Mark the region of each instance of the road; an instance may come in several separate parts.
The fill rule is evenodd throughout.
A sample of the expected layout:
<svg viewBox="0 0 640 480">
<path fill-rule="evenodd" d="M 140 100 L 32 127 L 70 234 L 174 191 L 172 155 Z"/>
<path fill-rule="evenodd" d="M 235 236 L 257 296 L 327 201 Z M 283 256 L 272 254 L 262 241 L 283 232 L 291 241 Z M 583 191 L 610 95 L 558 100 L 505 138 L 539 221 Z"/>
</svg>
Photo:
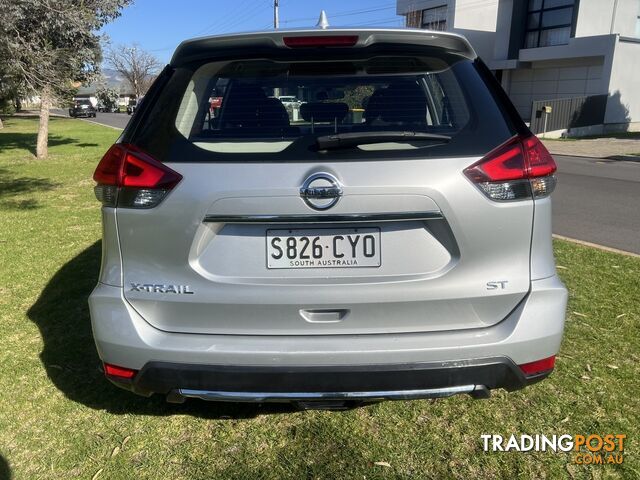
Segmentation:
<svg viewBox="0 0 640 480">
<path fill-rule="evenodd" d="M 553 196 L 553 232 L 560 235 L 640 254 L 640 162 L 620 161 L 553 155 L 558 165 L 558 184 Z"/>
<path fill-rule="evenodd" d="M 106 113 L 98 112 L 96 118 L 88 118 L 90 119 L 80 118 L 83 120 L 89 121 L 121 129 L 125 128 L 128 122 L 131 117 L 125 113 Z M 68 112 L 62 109 L 52 109 L 52 112 L 58 115 L 68 116 Z"/>
<path fill-rule="evenodd" d="M 605 246 L 640 254 L 640 162 L 619 161 L 590 158 L 554 155 L 558 165 L 558 184 L 553 196 L 553 232 L 568 237 Z M 130 119 L 127 114 L 105 113 L 98 113 L 96 118 L 88 120 L 116 128 L 124 128 Z"/>
</svg>

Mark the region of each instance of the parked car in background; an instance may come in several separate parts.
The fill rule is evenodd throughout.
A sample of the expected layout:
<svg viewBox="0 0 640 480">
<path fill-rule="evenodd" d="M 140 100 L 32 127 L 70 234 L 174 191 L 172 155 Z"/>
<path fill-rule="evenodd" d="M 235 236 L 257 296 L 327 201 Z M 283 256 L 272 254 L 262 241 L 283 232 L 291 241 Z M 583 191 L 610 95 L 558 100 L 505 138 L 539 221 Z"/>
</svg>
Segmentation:
<svg viewBox="0 0 640 480">
<path fill-rule="evenodd" d="M 91 100 L 75 100 L 73 106 L 69 110 L 69 116 L 74 118 L 77 117 L 96 117 L 96 109 L 90 101 Z"/>
<path fill-rule="evenodd" d="M 133 99 L 129 100 L 129 102 L 127 106 L 126 111 L 128 115 L 132 115 L 136 110 L 143 98 L 142 96 L 139 100 Z"/>
<path fill-rule="evenodd" d="M 294 96 L 277 96 L 278 99 L 285 107 L 290 106 L 300 106 L 303 102 L 296 97 Z"/>
<path fill-rule="evenodd" d="M 339 408 L 388 399 L 440 398 L 462 393 L 484 399 L 492 389 L 519 390 L 551 374 L 563 334 L 567 291 L 555 272 L 551 233 L 551 193 L 556 185 L 555 162 L 542 143 L 530 132 L 496 80 L 465 38 L 451 33 L 397 29 L 328 29 L 324 30 L 283 30 L 201 38 L 182 43 L 122 133 L 97 166 L 95 194 L 102 205 L 103 249 L 100 279 L 89 299 L 94 338 L 108 380 L 145 397 L 158 392 L 174 403 L 190 398 L 221 401 L 293 402 L 304 408 Z M 275 98 L 278 92 L 297 91 L 309 101 L 300 105 L 300 120 L 292 123 L 286 109 L 297 97 Z M 220 114 L 209 120 L 212 92 L 225 84 Z M 345 90 L 353 104 L 363 105 L 364 115 L 350 116 Z"/>
<path fill-rule="evenodd" d="M 270 97 L 279 100 L 284 107 L 288 115 L 291 122 L 295 122 L 301 120 L 300 113 L 300 108 L 303 102 L 294 96 L 282 95 Z"/>
<path fill-rule="evenodd" d="M 210 111 L 212 112 L 217 109 L 221 108 L 223 99 L 223 97 L 217 96 L 215 97 L 210 97 Z"/>
</svg>

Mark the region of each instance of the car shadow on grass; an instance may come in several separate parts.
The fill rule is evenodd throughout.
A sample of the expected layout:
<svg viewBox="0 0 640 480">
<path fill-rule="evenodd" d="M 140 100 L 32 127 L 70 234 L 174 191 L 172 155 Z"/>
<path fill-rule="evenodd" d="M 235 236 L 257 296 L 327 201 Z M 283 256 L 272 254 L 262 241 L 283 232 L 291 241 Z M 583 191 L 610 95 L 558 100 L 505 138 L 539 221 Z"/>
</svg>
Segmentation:
<svg viewBox="0 0 640 480">
<path fill-rule="evenodd" d="M 7 461 L 0 453 L 0 480 L 9 480 L 13 477 L 12 476 L 11 470 Z"/>
<path fill-rule="evenodd" d="M 101 242 L 97 241 L 59 269 L 46 286 L 35 303 L 28 309 L 28 317 L 39 327 L 44 345 L 40 357 L 47 374 L 54 385 L 69 399 L 94 409 L 104 410 L 116 414 L 170 415 L 185 414 L 207 418 L 225 419 L 252 418 L 261 414 L 289 412 L 293 409 L 286 405 L 265 405 L 218 403 L 190 400 L 181 405 L 168 404 L 160 394 L 145 398 L 117 388 L 104 378 L 92 336 L 87 299 L 96 283 L 100 267 L 101 253 Z"/>
</svg>

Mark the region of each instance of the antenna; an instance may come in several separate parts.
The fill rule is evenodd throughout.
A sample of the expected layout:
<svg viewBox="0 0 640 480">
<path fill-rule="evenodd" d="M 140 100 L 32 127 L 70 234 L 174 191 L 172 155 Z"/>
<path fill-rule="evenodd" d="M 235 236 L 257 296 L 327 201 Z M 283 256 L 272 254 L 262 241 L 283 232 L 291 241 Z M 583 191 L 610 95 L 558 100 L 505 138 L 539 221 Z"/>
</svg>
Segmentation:
<svg viewBox="0 0 640 480">
<path fill-rule="evenodd" d="M 274 0 L 274 29 L 278 29 L 279 27 L 279 0 Z"/>
<path fill-rule="evenodd" d="M 316 27 L 318 27 L 322 29 L 325 29 L 329 27 L 329 24 L 325 10 L 321 10 L 321 12 Z"/>
</svg>

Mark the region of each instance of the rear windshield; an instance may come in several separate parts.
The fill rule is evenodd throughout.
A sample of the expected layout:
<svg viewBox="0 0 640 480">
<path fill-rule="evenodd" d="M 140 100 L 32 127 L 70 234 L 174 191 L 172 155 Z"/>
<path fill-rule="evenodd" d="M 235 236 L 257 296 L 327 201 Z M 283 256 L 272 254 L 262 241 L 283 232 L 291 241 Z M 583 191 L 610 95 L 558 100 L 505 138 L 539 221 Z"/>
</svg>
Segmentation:
<svg viewBox="0 0 640 480">
<path fill-rule="evenodd" d="M 163 161 L 270 161 L 331 160 L 343 158 L 402 158 L 482 155 L 512 136 L 514 131 L 479 74 L 473 61 L 453 55 L 442 57 L 431 54 L 422 56 L 377 56 L 360 60 L 332 61 L 279 61 L 267 59 L 250 59 L 210 62 L 177 69 L 144 113 L 134 143 Z M 323 148 L 319 139 L 346 133 L 362 139 L 337 148 Z M 414 132 L 419 134 L 407 140 Z"/>
</svg>

